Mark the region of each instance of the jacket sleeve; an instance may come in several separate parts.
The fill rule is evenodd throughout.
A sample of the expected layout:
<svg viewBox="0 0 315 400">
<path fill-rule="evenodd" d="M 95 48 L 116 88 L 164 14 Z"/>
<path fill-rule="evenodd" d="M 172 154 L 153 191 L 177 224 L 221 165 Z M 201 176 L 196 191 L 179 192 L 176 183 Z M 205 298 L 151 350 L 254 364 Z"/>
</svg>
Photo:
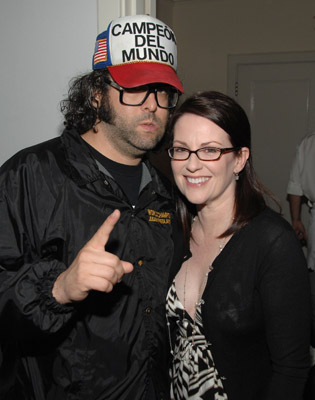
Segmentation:
<svg viewBox="0 0 315 400">
<path fill-rule="evenodd" d="M 49 243 L 45 243 L 45 226 L 47 222 L 43 220 L 43 214 L 39 214 L 36 210 L 40 207 L 45 208 L 48 216 L 51 200 L 46 197 L 38 202 L 39 193 L 45 190 L 37 170 L 37 176 L 31 175 L 24 169 L 23 174 L 9 171 L 2 168 L 0 178 L 0 219 L 1 223 L 0 238 L 0 315 L 1 335 L 19 335 L 23 336 L 28 332 L 38 331 L 52 333 L 59 331 L 71 318 L 75 311 L 75 305 L 62 305 L 56 302 L 52 295 L 52 288 L 56 277 L 67 268 L 58 255 L 61 240 L 57 238 Z"/>
<path fill-rule="evenodd" d="M 302 400 L 304 387 L 309 368 L 310 322 L 311 309 L 310 302 L 310 291 L 305 258 L 293 231 L 286 229 L 274 239 L 264 260 L 258 284 L 262 302 L 267 340 L 270 352 L 273 373 L 267 397 L 268 400 Z"/>
</svg>

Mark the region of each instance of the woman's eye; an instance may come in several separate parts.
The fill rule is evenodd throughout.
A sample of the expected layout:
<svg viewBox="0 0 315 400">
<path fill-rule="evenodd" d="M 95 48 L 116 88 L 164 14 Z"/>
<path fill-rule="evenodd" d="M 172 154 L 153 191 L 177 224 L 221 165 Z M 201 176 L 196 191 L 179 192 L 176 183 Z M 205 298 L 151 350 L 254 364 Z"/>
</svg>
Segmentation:
<svg viewBox="0 0 315 400">
<path fill-rule="evenodd" d="M 214 148 L 208 147 L 210 148 L 206 148 L 200 149 L 205 153 L 217 153 L 217 149 L 215 148 Z"/>
</svg>

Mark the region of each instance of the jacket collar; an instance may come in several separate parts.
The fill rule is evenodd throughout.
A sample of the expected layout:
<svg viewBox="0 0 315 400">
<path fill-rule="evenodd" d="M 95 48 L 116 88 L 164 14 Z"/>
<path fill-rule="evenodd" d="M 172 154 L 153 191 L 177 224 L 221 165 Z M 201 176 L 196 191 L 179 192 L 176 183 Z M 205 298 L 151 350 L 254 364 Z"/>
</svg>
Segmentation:
<svg viewBox="0 0 315 400">
<path fill-rule="evenodd" d="M 100 179 L 102 176 L 98 168 L 94 159 L 91 155 L 88 149 L 83 140 L 76 130 L 72 129 L 65 129 L 61 136 L 61 140 L 65 149 L 67 161 L 68 160 L 70 167 L 68 172 L 71 177 L 79 186 L 83 186 L 96 180 Z"/>
<path fill-rule="evenodd" d="M 103 174 L 110 175 L 106 170 L 100 170 L 95 159 L 92 156 L 88 148 L 78 132 L 74 129 L 65 129 L 61 136 L 61 140 L 65 149 L 66 155 L 69 165 L 69 169 L 68 173 L 71 177 L 79 186 L 83 186 L 87 184 L 103 178 Z M 145 157 L 143 163 L 143 169 L 141 185 L 141 189 L 151 182 L 153 186 L 153 190 L 160 195 L 166 198 L 174 198 L 172 186 L 168 179 L 159 173 Z"/>
</svg>

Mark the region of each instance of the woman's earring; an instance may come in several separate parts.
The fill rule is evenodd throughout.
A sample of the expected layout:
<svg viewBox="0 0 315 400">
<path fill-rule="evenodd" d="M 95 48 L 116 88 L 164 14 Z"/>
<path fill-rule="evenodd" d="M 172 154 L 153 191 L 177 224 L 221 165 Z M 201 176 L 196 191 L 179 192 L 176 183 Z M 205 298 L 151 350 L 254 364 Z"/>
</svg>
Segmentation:
<svg viewBox="0 0 315 400">
<path fill-rule="evenodd" d="M 235 177 L 235 181 L 238 181 L 239 179 L 239 173 L 236 172 L 234 173 Z"/>
</svg>

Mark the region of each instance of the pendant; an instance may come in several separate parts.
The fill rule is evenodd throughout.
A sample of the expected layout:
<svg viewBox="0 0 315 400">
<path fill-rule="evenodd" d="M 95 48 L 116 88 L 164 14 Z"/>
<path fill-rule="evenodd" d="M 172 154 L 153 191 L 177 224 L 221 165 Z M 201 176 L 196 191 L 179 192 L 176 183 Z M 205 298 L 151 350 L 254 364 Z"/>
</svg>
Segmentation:
<svg viewBox="0 0 315 400">
<path fill-rule="evenodd" d="M 199 301 L 194 304 L 197 306 L 199 306 L 205 304 L 205 301 L 202 299 L 199 300 Z"/>
</svg>

